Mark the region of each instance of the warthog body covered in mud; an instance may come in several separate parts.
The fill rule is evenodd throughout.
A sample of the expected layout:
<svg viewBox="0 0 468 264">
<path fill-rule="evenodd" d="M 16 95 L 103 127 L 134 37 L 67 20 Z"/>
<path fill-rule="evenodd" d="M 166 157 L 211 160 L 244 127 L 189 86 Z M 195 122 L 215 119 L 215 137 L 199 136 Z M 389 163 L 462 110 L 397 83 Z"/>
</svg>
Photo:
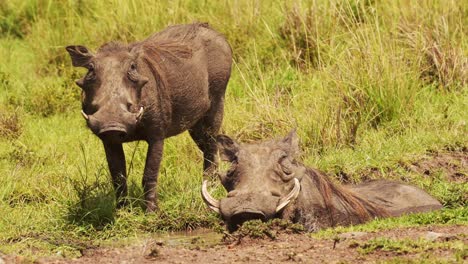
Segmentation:
<svg viewBox="0 0 468 264">
<path fill-rule="evenodd" d="M 196 24 L 172 26 L 140 42 L 132 43 L 128 45 L 112 42 L 105 44 L 99 48 L 96 54 L 91 53 L 85 46 L 70 46 L 66 47 L 74 66 L 88 68 L 87 74 L 76 82 L 82 89 L 82 113 L 86 120 L 89 128 L 102 139 L 119 206 L 123 204 L 124 199 L 118 199 L 127 195 L 125 155 L 121 143 L 138 140 L 148 141 L 148 149 L 143 178 L 146 205 L 148 211 L 156 210 L 156 183 L 163 150 L 163 140 L 187 130 L 204 154 L 204 170 L 210 169 L 216 149 L 215 137 L 222 123 L 225 90 L 230 76 L 232 60 L 231 49 L 225 38 L 205 24 Z"/>
<path fill-rule="evenodd" d="M 307 230 L 312 231 L 325 227 L 341 225 L 359 224 L 377 217 L 397 216 L 408 213 L 434 210 L 442 208 L 440 203 L 422 190 L 413 186 L 386 180 L 373 181 L 350 187 L 341 187 L 332 183 L 323 173 L 305 166 L 296 161 L 295 157 L 299 151 L 298 139 L 295 131 L 291 133 L 283 139 L 252 144 L 239 144 L 228 137 L 221 135 L 217 137 L 219 152 L 222 159 L 231 163 L 230 169 L 225 173 L 220 175 L 221 182 L 228 192 L 227 197 L 220 200 L 213 199 L 207 190 L 207 181 L 203 181 L 202 196 L 209 207 L 219 213 L 226 223 L 229 230 L 234 231 L 245 221 L 255 219 L 267 220 L 274 218 L 281 218 L 303 224 Z"/>
</svg>

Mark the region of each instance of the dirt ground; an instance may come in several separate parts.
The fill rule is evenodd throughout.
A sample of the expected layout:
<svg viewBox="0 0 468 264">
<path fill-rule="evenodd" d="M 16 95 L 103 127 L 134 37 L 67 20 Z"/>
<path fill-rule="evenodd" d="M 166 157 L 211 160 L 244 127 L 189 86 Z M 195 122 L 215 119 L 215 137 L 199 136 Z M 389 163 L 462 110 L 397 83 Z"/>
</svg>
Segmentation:
<svg viewBox="0 0 468 264">
<path fill-rule="evenodd" d="M 468 149 L 464 148 L 459 150 L 453 150 L 449 149 L 437 152 L 429 152 L 416 161 L 408 162 L 401 161 L 397 164 L 406 171 L 430 177 L 440 173 L 450 182 L 463 183 L 468 183 Z M 378 179 L 383 177 L 381 169 L 375 168 L 368 168 L 368 169 L 360 172 L 360 178 L 364 180 Z M 350 182 L 350 176 L 343 172 L 339 172 L 337 176 L 342 183 L 349 184 Z M 400 172 L 395 172 L 393 168 L 383 168 L 388 175 L 393 175 L 397 178 L 402 176 Z"/>
<path fill-rule="evenodd" d="M 427 227 L 407 228 L 375 232 L 355 232 L 342 234 L 332 239 L 321 239 L 313 238 L 307 234 L 280 234 L 275 240 L 243 238 L 237 243 L 228 244 L 221 242 L 221 235 L 217 235 L 215 245 L 203 241 L 203 236 L 194 236 L 186 243 L 177 243 L 173 241 L 155 238 L 145 240 L 131 246 L 117 248 L 113 247 L 103 247 L 85 250 L 82 257 L 74 259 L 67 259 L 58 257 L 38 259 L 35 263 L 160 263 L 289 263 L 297 262 L 308 263 L 373 263 L 392 260 L 400 262 L 412 261 L 418 264 L 420 260 L 455 263 L 467 262 L 468 226 L 425 226 Z M 385 246 L 371 241 L 386 239 L 399 241 L 407 239 L 411 241 L 429 241 L 421 247 L 413 246 L 405 247 Z M 458 244 L 461 249 L 456 249 L 432 245 L 441 245 L 448 240 Z M 21 259 L 10 256 L 4 256 L 5 263 L 14 263 Z"/>
</svg>

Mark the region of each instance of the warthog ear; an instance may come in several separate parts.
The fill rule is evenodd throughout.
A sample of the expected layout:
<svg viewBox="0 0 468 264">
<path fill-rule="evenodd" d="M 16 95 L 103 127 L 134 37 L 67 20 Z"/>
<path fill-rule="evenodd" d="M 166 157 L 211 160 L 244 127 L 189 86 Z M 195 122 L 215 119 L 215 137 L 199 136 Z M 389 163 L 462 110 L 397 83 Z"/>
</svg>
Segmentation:
<svg viewBox="0 0 468 264">
<path fill-rule="evenodd" d="M 80 45 L 75 45 L 71 46 L 67 46 L 66 49 L 68 52 L 72 60 L 72 65 L 76 67 L 85 67 L 87 66 L 94 55 L 85 47 Z"/>
<path fill-rule="evenodd" d="M 282 141 L 283 142 L 287 144 L 289 149 L 288 150 L 289 154 L 293 156 L 298 155 L 300 151 L 299 144 L 299 138 L 297 134 L 296 129 L 292 129 L 285 137 Z"/>
<path fill-rule="evenodd" d="M 218 135 L 216 138 L 218 149 L 222 160 L 231 162 L 237 159 L 237 154 L 239 150 L 239 146 L 234 140 L 229 137 L 225 135 Z"/>
</svg>

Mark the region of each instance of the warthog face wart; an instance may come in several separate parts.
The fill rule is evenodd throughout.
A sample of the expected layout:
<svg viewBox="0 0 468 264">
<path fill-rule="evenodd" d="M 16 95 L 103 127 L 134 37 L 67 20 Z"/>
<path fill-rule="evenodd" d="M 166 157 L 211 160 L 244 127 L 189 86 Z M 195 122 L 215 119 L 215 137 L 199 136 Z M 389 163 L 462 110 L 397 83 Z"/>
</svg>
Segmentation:
<svg viewBox="0 0 468 264">
<path fill-rule="evenodd" d="M 229 230 L 233 231 L 246 221 L 254 219 L 268 220 L 273 218 L 289 203 L 296 198 L 300 190 L 300 179 L 304 176 L 305 168 L 297 164 L 293 157 L 298 153 L 298 139 L 294 131 L 281 140 L 265 142 L 257 144 L 240 145 L 226 135 L 217 136 L 218 147 L 222 160 L 230 162 L 231 166 L 227 172 L 219 174 L 224 187 L 228 192 L 227 197 L 217 201 L 210 196 L 206 190 L 206 181 L 203 186 L 203 195 L 204 199 L 212 209 L 220 213 L 222 217 L 226 222 Z"/>
<path fill-rule="evenodd" d="M 140 121 L 144 111 L 144 107 L 140 104 L 141 98 L 141 89 L 148 81 L 148 77 L 144 76 L 148 71 L 135 50 L 127 49 L 116 49 L 119 44 L 112 43 L 104 46 L 95 54 L 92 54 L 85 46 L 68 46 L 66 49 L 70 55 L 74 66 L 87 68 L 89 70 L 84 77 L 76 81 L 76 84 L 82 88 L 82 114 L 87 121 L 87 124 L 92 131 L 103 140 L 117 142 L 122 142 L 126 140 L 129 135 L 133 134 L 139 121 Z"/>
</svg>

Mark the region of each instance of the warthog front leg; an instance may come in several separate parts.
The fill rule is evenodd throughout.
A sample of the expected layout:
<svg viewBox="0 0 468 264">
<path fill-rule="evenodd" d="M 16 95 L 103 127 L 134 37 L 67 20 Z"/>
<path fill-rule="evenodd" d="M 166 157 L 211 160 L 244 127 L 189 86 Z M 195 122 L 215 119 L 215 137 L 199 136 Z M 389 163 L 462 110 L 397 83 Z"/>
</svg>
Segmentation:
<svg viewBox="0 0 468 264">
<path fill-rule="evenodd" d="M 152 141 L 148 142 L 149 145 L 147 154 L 146 161 L 142 183 L 144 190 L 146 209 L 147 212 L 154 212 L 157 208 L 157 198 L 156 187 L 160 164 L 162 159 L 163 149 L 164 142 L 162 138 L 153 142 Z"/>
<path fill-rule="evenodd" d="M 212 177 L 217 168 L 217 163 L 215 159 L 215 155 L 217 151 L 217 145 L 215 137 L 216 137 L 221 126 L 224 110 L 224 98 L 222 97 L 213 101 L 211 107 L 204 118 L 197 122 L 189 131 L 192 138 L 203 153 L 204 159 L 203 168 L 204 172 L 204 176 L 208 177 Z M 222 84 L 226 86 L 226 83 Z"/>
<path fill-rule="evenodd" d="M 127 195 L 126 168 L 125 156 L 122 144 L 118 143 L 117 144 L 113 143 L 103 142 L 109 169 L 111 174 L 116 196 L 117 206 L 119 208 L 123 206 L 126 202 L 125 198 Z"/>
</svg>

